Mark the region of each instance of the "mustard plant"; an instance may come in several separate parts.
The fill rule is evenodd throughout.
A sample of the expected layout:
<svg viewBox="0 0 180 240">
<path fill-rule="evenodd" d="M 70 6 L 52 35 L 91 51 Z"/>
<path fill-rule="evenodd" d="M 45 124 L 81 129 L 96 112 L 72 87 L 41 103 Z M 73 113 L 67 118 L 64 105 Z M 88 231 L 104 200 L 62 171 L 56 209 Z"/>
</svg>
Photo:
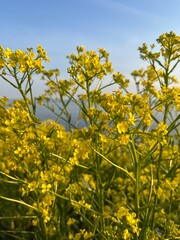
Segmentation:
<svg viewBox="0 0 180 240">
<path fill-rule="evenodd" d="M 45 51 L 41 46 L 37 46 L 37 54 L 31 48 L 26 51 L 5 49 L 0 46 L 0 77 L 20 92 L 22 99 L 9 104 L 6 97 L 0 98 L 0 173 L 1 195 L 0 236 L 15 239 L 103 239 L 107 240 L 116 239 L 178 239 L 180 234 L 179 230 L 180 162 L 180 135 L 179 131 L 180 117 L 180 93 L 179 82 L 173 74 L 180 60 L 180 37 L 172 32 L 161 35 L 156 41 L 158 45 L 153 44 L 149 47 L 145 44 L 139 47 L 140 57 L 148 63 L 147 68 L 132 71 L 131 75 L 136 87 L 131 93 L 128 88 L 129 80 L 119 72 L 114 72 L 107 52 L 101 48 L 96 51 L 86 51 L 84 46 L 77 47 L 76 52 L 67 57 L 70 65 L 68 69 L 69 79 L 61 79 L 59 69 L 52 69 L 48 70 L 42 65 L 42 61 L 49 61 Z M 46 107 L 56 116 L 56 120 L 41 121 L 37 119 L 36 112 L 37 102 Z M 47 87 L 44 93 L 36 99 L 33 94 L 33 75 L 40 75 Z M 74 123 L 72 114 L 69 110 L 72 103 L 78 113 L 77 122 Z M 59 124 L 59 120 L 64 120 L 66 128 Z"/>
</svg>

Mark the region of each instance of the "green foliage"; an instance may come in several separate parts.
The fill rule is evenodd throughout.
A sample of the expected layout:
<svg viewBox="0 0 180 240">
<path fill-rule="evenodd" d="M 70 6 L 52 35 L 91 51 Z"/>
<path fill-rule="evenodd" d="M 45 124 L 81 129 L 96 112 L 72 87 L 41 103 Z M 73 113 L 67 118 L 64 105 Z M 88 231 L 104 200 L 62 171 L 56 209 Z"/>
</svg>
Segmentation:
<svg viewBox="0 0 180 240">
<path fill-rule="evenodd" d="M 180 233 L 179 227 L 180 199 L 180 113 L 180 90 L 177 79 L 172 75 L 180 60 L 180 37 L 171 32 L 161 35 L 157 40 L 159 51 L 154 52 L 155 45 L 150 45 L 150 50 L 145 43 L 139 49 L 141 58 L 149 63 L 146 69 L 139 69 L 131 73 L 136 85 L 136 90 L 132 93 L 128 91 L 129 80 L 119 72 L 114 72 L 107 52 L 103 48 L 96 51 L 86 51 L 84 46 L 77 47 L 77 52 L 67 57 L 70 65 L 68 69 L 69 79 L 61 79 L 59 69 L 47 70 L 43 67 L 43 61 L 49 61 L 43 48 L 38 45 L 36 55 L 32 49 L 14 51 L 0 47 L 0 79 L 9 83 L 20 92 L 22 99 L 9 104 L 6 97 L 0 97 L 0 239 L 41 239 L 45 240 L 58 239 L 100 239 L 104 240 L 119 239 L 129 240 L 160 239 L 179 239 Z M 42 123 L 36 116 L 36 110 L 37 102 L 52 111 L 57 117 L 56 121 L 49 120 Z M 33 81 L 33 76 L 39 74 L 47 87 L 44 93 L 36 99 L 33 95 L 32 87 Z M 73 124 L 71 114 L 68 109 L 70 103 L 76 104 L 79 114 L 77 124 Z M 60 118 L 69 125 L 69 132 L 57 122 Z M 85 127 L 79 128 L 79 121 L 84 122 Z M 106 83 L 105 76 L 112 80 Z M 110 93 L 111 85 L 115 90 Z"/>
</svg>

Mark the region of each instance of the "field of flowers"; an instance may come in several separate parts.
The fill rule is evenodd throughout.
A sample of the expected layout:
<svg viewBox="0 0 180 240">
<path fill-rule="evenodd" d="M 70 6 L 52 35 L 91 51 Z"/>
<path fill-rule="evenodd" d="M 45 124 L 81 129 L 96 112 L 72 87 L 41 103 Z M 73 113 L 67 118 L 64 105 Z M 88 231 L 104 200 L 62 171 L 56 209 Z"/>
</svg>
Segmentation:
<svg viewBox="0 0 180 240">
<path fill-rule="evenodd" d="M 5 81 L 15 88 L 21 95 L 21 99 L 10 103 L 5 96 L 0 98 L 0 239 L 49 240 L 81 240 L 85 239 L 102 240 L 137 240 L 180 239 L 180 99 L 180 85 L 173 73 L 180 61 L 180 37 L 172 32 L 160 35 L 156 42 L 156 46 L 143 44 L 139 49 L 141 59 L 148 63 L 146 69 L 135 70 L 131 74 L 137 88 L 132 92 L 128 92 L 129 80 L 119 72 L 114 72 L 107 52 L 101 48 L 96 51 L 86 51 L 84 46 L 77 47 L 76 52 L 67 57 L 69 61 L 69 79 L 61 79 L 59 69 L 47 70 L 43 64 L 49 60 L 45 51 L 41 46 L 37 46 L 36 52 L 31 47 L 24 51 L 0 47 L 0 81 Z M 40 121 L 37 117 L 37 104 L 44 105 L 56 116 L 56 120 Z M 46 90 L 40 97 L 33 97 L 33 83 L 34 75 L 46 84 Z M 72 116 L 68 109 L 68 105 L 72 102 L 76 104 L 79 114 L 77 124 L 72 123 Z M 63 120 L 69 126 L 69 130 L 58 123 L 59 119 Z M 78 127 L 83 120 L 85 127 Z"/>
</svg>

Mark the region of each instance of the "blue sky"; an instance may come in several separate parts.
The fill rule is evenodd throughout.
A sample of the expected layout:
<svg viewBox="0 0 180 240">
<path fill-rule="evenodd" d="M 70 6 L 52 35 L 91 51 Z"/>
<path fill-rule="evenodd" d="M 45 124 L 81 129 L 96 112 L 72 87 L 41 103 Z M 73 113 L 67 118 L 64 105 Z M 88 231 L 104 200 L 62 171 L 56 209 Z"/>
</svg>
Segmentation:
<svg viewBox="0 0 180 240">
<path fill-rule="evenodd" d="M 0 29 L 0 43 L 4 48 L 8 47 L 14 50 L 18 48 L 25 50 L 28 47 L 36 48 L 39 43 L 45 48 L 51 61 L 48 65 L 49 68 L 59 68 L 63 78 L 67 77 L 66 70 L 68 63 L 66 56 L 74 51 L 77 45 L 85 45 L 88 50 L 96 50 L 100 47 L 105 48 L 109 53 L 114 69 L 129 77 L 130 73 L 135 69 L 139 68 L 145 64 L 140 60 L 137 48 L 144 42 L 149 44 L 154 43 L 156 38 L 161 34 L 166 32 L 173 31 L 180 35 L 180 0 L 153 0 L 149 1 L 145 0 L 30 0 L 1 0 Z M 17 97 L 17 92 L 11 88 L 0 79 L 1 83 L 0 92 L 0 96 Z M 40 80 L 36 79 L 35 84 L 35 94 L 42 94 L 43 84 Z"/>
</svg>

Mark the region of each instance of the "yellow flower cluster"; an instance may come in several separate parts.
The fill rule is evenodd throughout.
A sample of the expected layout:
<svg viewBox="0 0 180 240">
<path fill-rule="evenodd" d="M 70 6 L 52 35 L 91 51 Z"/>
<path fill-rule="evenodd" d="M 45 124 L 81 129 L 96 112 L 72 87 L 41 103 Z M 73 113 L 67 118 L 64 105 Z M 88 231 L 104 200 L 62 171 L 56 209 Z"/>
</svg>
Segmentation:
<svg viewBox="0 0 180 240">
<path fill-rule="evenodd" d="M 71 65 L 72 66 L 68 68 L 68 72 L 74 80 L 77 79 L 82 87 L 87 81 L 90 86 L 94 78 L 101 79 L 107 74 L 112 72 L 112 68 L 111 64 L 108 59 L 108 53 L 103 49 L 99 49 L 98 51 L 99 55 L 94 51 L 85 51 L 85 49 L 82 45 L 82 47 L 77 47 L 78 54 L 74 53 L 66 57 L 68 58 Z"/>
<path fill-rule="evenodd" d="M 12 50 L 8 48 L 4 49 L 1 45 L 0 54 L 0 68 L 8 67 L 19 68 L 19 71 L 23 73 L 32 69 L 35 70 L 39 71 L 39 72 L 43 70 L 42 61 L 49 61 L 49 59 L 46 54 L 46 53 L 42 47 L 41 45 L 37 46 L 37 55 L 34 53 L 32 48 L 28 48 L 27 51 L 23 51 L 19 49 L 18 49 L 15 51 Z M 6 68 L 5 71 L 6 73 Z"/>
<path fill-rule="evenodd" d="M 123 218 L 125 218 L 126 224 L 128 224 L 130 227 L 132 231 L 132 232 L 136 234 L 136 236 L 139 236 L 140 230 L 138 227 L 138 225 L 139 219 L 136 218 L 136 214 L 134 212 L 130 213 L 128 209 L 123 207 L 120 207 L 118 210 L 118 212 L 114 214 L 118 221 L 122 221 Z M 132 237 L 132 233 L 131 235 L 128 229 L 125 229 L 122 235 L 123 239 L 129 239 L 129 237 Z"/>
</svg>

